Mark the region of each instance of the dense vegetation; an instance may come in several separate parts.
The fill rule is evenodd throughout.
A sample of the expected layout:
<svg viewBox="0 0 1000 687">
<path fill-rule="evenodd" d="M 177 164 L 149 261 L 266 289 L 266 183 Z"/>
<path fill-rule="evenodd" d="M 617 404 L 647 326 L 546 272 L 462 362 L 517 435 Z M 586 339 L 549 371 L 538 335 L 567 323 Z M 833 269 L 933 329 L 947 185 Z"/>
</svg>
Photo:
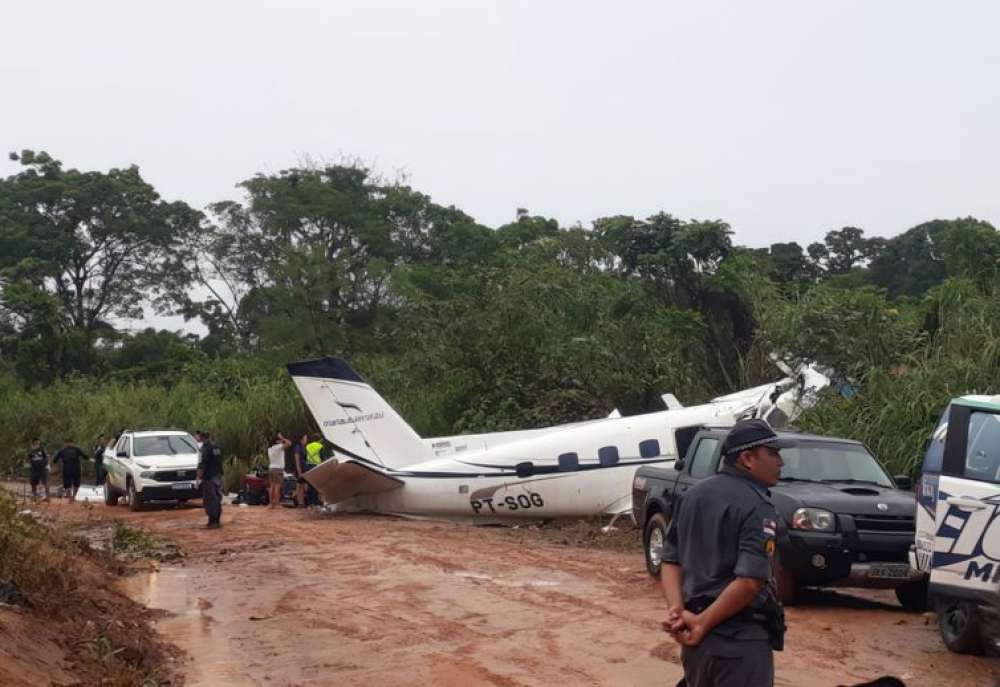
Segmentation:
<svg viewBox="0 0 1000 687">
<path fill-rule="evenodd" d="M 30 435 L 40 434 L 51 444 L 69 434 L 85 445 L 98 433 L 141 424 L 212 428 L 229 454 L 246 458 L 260 451 L 269 431 L 307 428 L 311 421 L 282 368 L 285 361 L 330 353 L 349 358 L 423 434 L 517 428 L 600 416 L 616 406 L 628 414 L 656 409 L 665 390 L 691 402 L 775 377 L 766 354 L 813 360 L 832 367 L 857 393 L 847 397 L 832 393 L 800 422 L 805 428 L 864 439 L 896 471 L 912 469 L 921 442 L 949 397 L 966 392 L 1000 392 L 1000 345 L 994 331 L 1000 315 L 1000 234 L 988 223 L 971 218 L 929 221 L 891 238 L 868 237 L 854 226 L 829 231 L 821 244 L 778 243 L 759 249 L 736 246 L 724 221 L 616 215 L 571 228 L 519 208 L 512 223 L 490 229 L 454 207 L 443 207 L 399 180 L 385 180 L 356 165 L 305 166 L 242 182 L 243 201 L 213 204 L 204 212 L 162 199 L 135 168 L 88 173 L 66 168 L 47 154 L 25 151 L 15 156 L 23 170 L 0 181 L 0 446 L 0 467 L 16 464 Z M 150 330 L 125 333 L 113 323 L 151 309 L 202 319 L 209 331 L 202 337 Z"/>
</svg>

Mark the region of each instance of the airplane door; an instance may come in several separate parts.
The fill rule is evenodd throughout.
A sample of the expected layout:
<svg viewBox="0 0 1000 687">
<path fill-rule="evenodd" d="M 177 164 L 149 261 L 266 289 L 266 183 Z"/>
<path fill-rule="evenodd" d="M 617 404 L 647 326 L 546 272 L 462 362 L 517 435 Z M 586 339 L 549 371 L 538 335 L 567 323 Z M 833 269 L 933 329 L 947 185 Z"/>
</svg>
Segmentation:
<svg viewBox="0 0 1000 687">
<path fill-rule="evenodd" d="M 984 593 L 996 593 L 1000 579 L 1000 456 L 1000 414 L 992 410 L 954 404 L 950 410 L 943 461 L 936 502 L 934 546 L 930 582 L 934 592 L 962 598 L 975 598 Z"/>
</svg>

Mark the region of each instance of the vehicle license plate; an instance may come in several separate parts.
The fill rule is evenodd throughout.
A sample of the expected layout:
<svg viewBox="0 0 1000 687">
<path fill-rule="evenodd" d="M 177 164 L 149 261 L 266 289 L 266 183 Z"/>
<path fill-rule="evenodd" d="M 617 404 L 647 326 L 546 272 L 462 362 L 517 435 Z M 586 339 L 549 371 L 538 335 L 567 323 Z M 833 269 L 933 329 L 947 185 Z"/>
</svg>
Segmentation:
<svg viewBox="0 0 1000 687">
<path fill-rule="evenodd" d="M 872 578 L 904 579 L 909 577 L 909 565 L 901 563 L 899 564 L 887 564 L 873 565 L 869 570 L 868 576 Z"/>
<path fill-rule="evenodd" d="M 187 490 L 192 488 L 192 484 L 188 482 L 184 482 L 182 483 L 176 483 L 172 484 L 172 489 L 177 490 Z"/>
</svg>

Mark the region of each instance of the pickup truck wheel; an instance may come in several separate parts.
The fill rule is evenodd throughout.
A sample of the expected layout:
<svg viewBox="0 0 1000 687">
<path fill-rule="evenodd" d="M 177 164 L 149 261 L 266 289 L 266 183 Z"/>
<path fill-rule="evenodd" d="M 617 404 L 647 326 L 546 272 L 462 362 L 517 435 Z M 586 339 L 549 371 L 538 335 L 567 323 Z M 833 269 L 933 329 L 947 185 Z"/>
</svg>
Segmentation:
<svg viewBox="0 0 1000 687">
<path fill-rule="evenodd" d="M 662 551 L 669 522 L 663 513 L 657 512 L 648 519 L 644 532 L 644 541 L 645 557 L 648 573 L 654 577 L 659 577 L 662 560 Z"/>
<path fill-rule="evenodd" d="M 120 496 L 111 484 L 109 479 L 106 478 L 104 484 L 104 490 L 105 504 L 108 506 L 117 506 Z"/>
<path fill-rule="evenodd" d="M 928 581 L 925 579 L 914 582 L 909 582 L 894 589 L 897 598 L 902 607 L 907 610 L 922 612 L 928 610 Z"/>
<path fill-rule="evenodd" d="M 143 506 L 141 493 L 136 490 L 133 481 L 129 480 L 127 488 L 128 490 L 128 503 L 132 511 L 140 511 Z"/>
<path fill-rule="evenodd" d="M 944 601 L 938 605 L 937 612 L 939 631 L 943 641 L 947 648 L 956 653 L 980 655 L 984 653 L 984 646 L 981 633 L 979 620 L 975 605 L 968 602 L 958 601 Z"/>
</svg>

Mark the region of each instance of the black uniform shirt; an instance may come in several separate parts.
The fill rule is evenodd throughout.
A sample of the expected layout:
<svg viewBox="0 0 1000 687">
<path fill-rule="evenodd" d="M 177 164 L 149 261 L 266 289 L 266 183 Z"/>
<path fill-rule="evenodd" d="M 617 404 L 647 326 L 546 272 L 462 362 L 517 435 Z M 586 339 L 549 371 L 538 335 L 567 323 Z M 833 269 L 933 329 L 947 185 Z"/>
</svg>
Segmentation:
<svg viewBox="0 0 1000 687">
<path fill-rule="evenodd" d="M 41 467 L 46 465 L 48 460 L 48 456 L 46 452 L 42 447 L 28 449 L 28 457 L 29 463 L 33 466 Z"/>
<path fill-rule="evenodd" d="M 202 472 L 202 478 L 206 480 L 223 474 L 221 452 L 211 441 L 207 440 L 202 443 L 200 451 L 200 461 L 198 467 Z"/>
<path fill-rule="evenodd" d="M 777 524 L 777 515 L 766 487 L 738 469 L 726 465 L 720 473 L 703 480 L 688 490 L 675 508 L 663 547 L 663 562 L 678 564 L 683 571 L 682 592 L 686 603 L 697 597 L 715 599 L 735 577 L 756 578 L 770 582 Z M 712 633 L 736 639 L 765 639 L 769 636 L 763 626 L 743 617 L 736 616 L 714 628 Z M 764 590 L 751 604 L 751 608 L 760 608 L 764 602 Z"/>
<path fill-rule="evenodd" d="M 53 463 L 63 462 L 63 472 L 79 472 L 81 468 L 81 459 L 88 459 L 85 453 L 76 446 L 61 447 L 53 457 Z"/>
</svg>

